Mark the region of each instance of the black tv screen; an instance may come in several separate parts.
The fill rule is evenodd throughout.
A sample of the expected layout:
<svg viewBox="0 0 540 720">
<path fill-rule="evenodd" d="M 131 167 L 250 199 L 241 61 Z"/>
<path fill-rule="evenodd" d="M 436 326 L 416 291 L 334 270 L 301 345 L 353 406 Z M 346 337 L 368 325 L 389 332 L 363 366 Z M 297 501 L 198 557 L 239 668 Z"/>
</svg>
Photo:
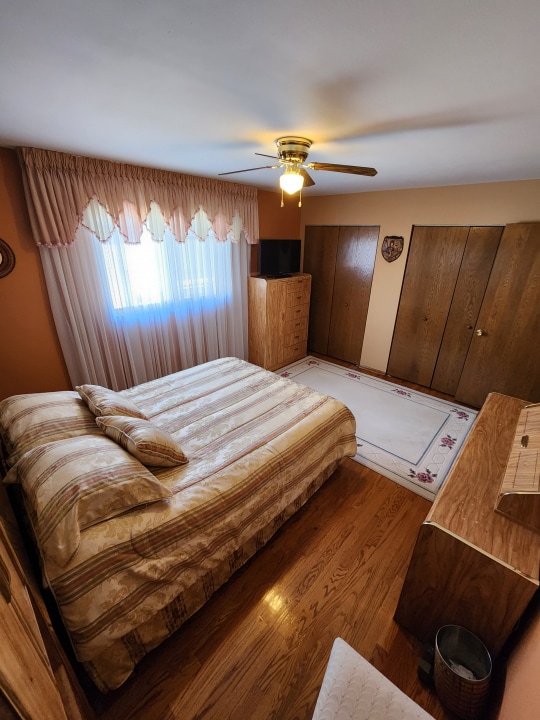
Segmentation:
<svg viewBox="0 0 540 720">
<path fill-rule="evenodd" d="M 300 272 L 301 246 L 301 239 L 259 239 L 259 274 L 266 277 L 286 277 L 293 273 Z"/>
</svg>

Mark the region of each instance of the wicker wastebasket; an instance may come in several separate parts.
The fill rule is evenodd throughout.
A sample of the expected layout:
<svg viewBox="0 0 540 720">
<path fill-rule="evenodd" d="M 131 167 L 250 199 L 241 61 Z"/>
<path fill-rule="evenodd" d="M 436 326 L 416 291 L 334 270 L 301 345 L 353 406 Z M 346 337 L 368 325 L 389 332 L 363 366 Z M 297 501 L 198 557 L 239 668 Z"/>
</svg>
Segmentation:
<svg viewBox="0 0 540 720">
<path fill-rule="evenodd" d="M 492 662 L 488 650 L 476 635 L 461 626 L 448 625 L 439 629 L 436 635 L 435 644 L 434 675 L 435 688 L 442 704 L 458 717 L 464 720 L 474 720 L 481 717 L 486 704 L 491 676 Z"/>
</svg>

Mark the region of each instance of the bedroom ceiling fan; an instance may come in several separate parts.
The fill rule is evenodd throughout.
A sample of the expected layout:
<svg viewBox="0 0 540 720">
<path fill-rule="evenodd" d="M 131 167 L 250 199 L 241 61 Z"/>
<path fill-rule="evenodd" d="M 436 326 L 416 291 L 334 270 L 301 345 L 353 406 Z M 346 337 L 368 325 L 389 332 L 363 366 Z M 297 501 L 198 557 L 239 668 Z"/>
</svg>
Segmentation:
<svg viewBox="0 0 540 720">
<path fill-rule="evenodd" d="M 283 191 L 292 194 L 301 191 L 303 187 L 313 186 L 315 182 L 306 170 L 322 170 L 368 176 L 373 176 L 378 173 L 374 168 L 330 163 L 306 162 L 312 143 L 310 139 L 294 136 L 284 136 L 276 139 L 277 156 L 266 155 L 261 153 L 254 153 L 260 156 L 274 158 L 278 161 L 278 164 L 257 167 L 223 173 L 219 173 L 220 176 L 248 172 L 263 169 L 275 169 L 284 168 L 284 172 L 280 177 L 280 185 L 282 192 L 282 199 L 281 206 L 283 206 Z M 301 196 L 300 194 L 299 206 L 301 206 Z"/>
</svg>

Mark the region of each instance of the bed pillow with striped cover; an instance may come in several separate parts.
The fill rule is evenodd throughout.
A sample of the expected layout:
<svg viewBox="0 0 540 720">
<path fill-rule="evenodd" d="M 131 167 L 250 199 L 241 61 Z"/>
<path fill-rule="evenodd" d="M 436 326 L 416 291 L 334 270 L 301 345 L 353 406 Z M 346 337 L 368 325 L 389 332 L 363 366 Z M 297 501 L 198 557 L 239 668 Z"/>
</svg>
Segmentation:
<svg viewBox="0 0 540 720">
<path fill-rule="evenodd" d="M 75 391 L 58 391 L 53 392 L 21 394 L 8 397 L 0 402 L 0 436 L 5 449 L 5 458 L 7 467 L 13 467 L 26 452 L 45 443 L 62 439 L 84 435 L 100 435 L 94 416 Z"/>
<path fill-rule="evenodd" d="M 48 443 L 29 451 L 18 463 L 17 472 L 25 494 L 31 522 L 41 549 L 47 558 L 63 568 L 75 554 L 79 546 L 81 531 L 140 506 L 165 500 L 172 495 L 171 491 L 137 460 L 110 439 L 101 434 L 97 436 L 84 436 Z"/>
</svg>

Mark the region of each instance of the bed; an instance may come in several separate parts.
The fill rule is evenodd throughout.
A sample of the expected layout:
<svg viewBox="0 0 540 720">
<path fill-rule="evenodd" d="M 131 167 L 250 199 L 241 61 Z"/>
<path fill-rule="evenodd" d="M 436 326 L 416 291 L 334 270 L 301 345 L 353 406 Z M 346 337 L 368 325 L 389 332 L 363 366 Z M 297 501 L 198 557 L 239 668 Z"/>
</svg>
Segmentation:
<svg viewBox="0 0 540 720">
<path fill-rule="evenodd" d="M 7 474 L 3 481 L 19 485 L 39 554 L 44 582 L 53 593 L 76 656 L 102 692 L 119 687 L 148 652 L 173 633 L 308 500 L 334 471 L 343 458 L 356 453 L 355 420 L 349 409 L 338 401 L 241 360 L 225 357 L 118 393 L 88 384 L 71 391 L 18 395 L 0 401 L 0 431 Z"/>
</svg>

